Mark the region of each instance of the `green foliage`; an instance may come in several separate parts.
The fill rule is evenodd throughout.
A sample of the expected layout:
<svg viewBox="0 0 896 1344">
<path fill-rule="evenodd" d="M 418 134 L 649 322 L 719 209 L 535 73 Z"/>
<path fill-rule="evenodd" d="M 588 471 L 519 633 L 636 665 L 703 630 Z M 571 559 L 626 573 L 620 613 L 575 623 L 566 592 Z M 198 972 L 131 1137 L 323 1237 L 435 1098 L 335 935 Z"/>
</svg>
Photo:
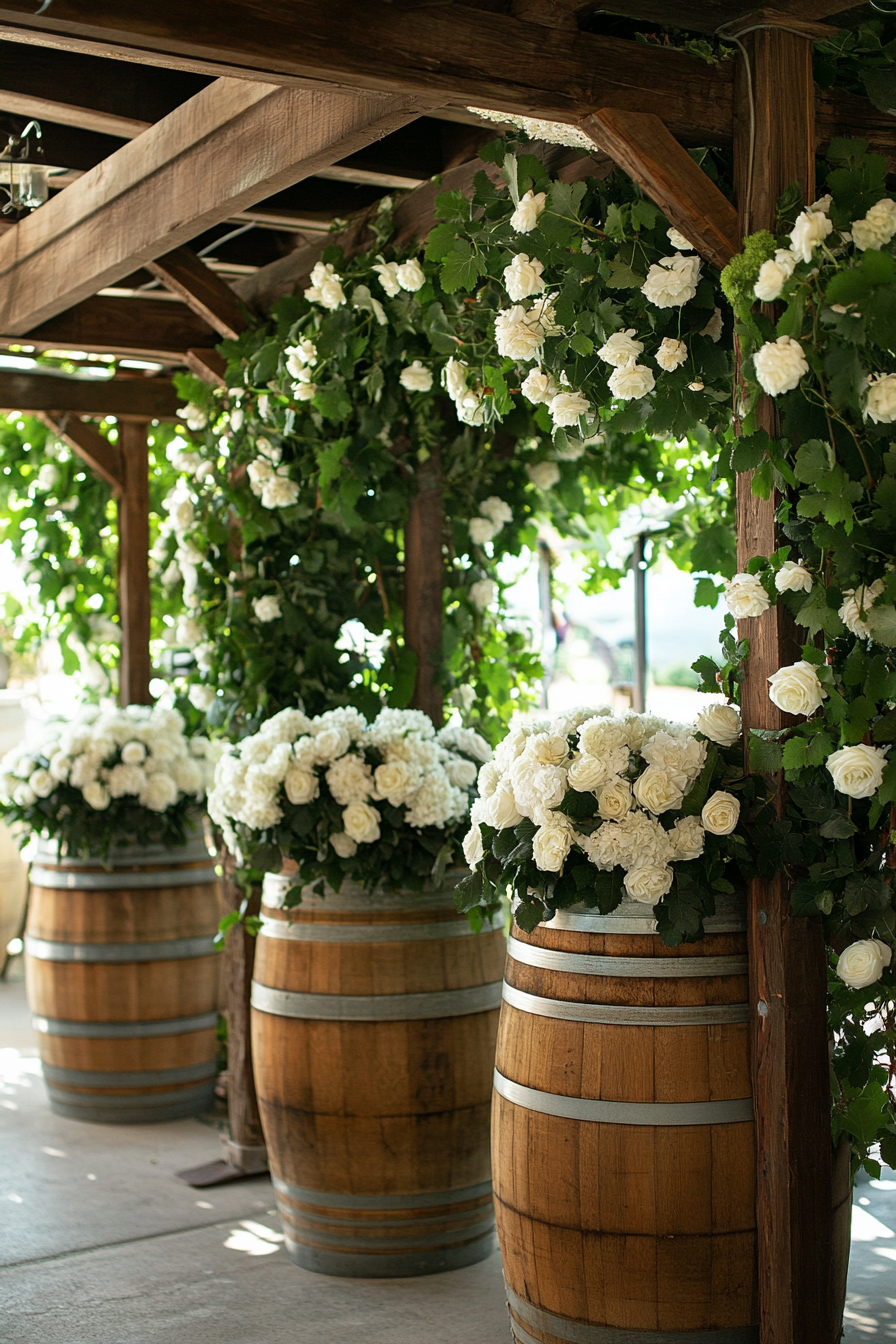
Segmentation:
<svg viewBox="0 0 896 1344">
<path fill-rule="evenodd" d="M 746 317 L 755 302 L 753 291 L 762 264 L 773 256 L 777 245 L 774 236 L 764 229 L 744 239 L 744 249 L 721 271 L 721 284 L 722 290 L 738 317 Z"/>
</svg>

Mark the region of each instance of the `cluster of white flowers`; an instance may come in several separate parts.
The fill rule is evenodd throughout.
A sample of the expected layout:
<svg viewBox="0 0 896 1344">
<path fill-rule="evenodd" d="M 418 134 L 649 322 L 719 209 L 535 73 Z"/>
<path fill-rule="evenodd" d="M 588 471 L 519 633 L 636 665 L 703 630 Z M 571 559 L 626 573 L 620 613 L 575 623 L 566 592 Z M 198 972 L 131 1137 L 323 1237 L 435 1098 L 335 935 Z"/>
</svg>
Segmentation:
<svg viewBox="0 0 896 1344">
<path fill-rule="evenodd" d="M 407 391 L 416 392 L 427 392 L 431 390 L 433 383 L 432 371 L 423 364 L 419 359 L 415 359 L 411 364 L 406 366 L 399 375 L 399 382 Z"/>
<path fill-rule="evenodd" d="M 288 346 L 284 350 L 287 372 L 293 381 L 291 389 L 291 394 L 295 400 L 302 402 L 311 401 L 318 391 L 315 379 L 314 367 L 318 362 L 318 354 L 316 344 L 309 338 L 304 338 L 294 345 Z"/>
<path fill-rule="evenodd" d="M 497 496 L 489 496 L 479 504 L 479 515 L 470 520 L 469 527 L 470 537 L 474 544 L 483 545 L 494 539 L 504 526 L 512 521 L 513 512 L 509 504 Z"/>
<path fill-rule="evenodd" d="M 679 307 L 692 300 L 696 295 L 701 273 L 701 261 L 699 257 L 678 255 L 661 259 L 658 263 L 651 265 L 641 291 L 650 303 L 659 308 Z"/>
<path fill-rule="evenodd" d="M 871 250 L 879 250 L 888 244 L 896 233 L 896 202 L 888 198 L 883 198 L 870 208 L 863 219 L 853 222 L 851 233 L 853 243 L 860 251 Z"/>
<path fill-rule="evenodd" d="M 322 783 L 342 811 L 342 829 L 329 835 L 329 843 L 340 857 L 352 858 L 360 844 L 373 844 L 380 836 L 381 811 L 374 804 L 385 801 L 404 810 L 403 824 L 415 829 L 432 826 L 443 827 L 466 819 L 469 807 L 469 791 L 475 783 L 478 766 L 492 756 L 488 744 L 474 731 L 448 727 L 437 734 L 428 716 L 417 710 L 383 710 L 371 725 L 353 708 L 336 708 L 311 719 L 299 710 L 285 709 L 265 722 L 256 734 L 231 747 L 220 757 L 208 803 L 209 816 L 222 827 L 229 847 L 238 854 L 237 824 L 251 831 L 267 830 L 282 819 L 285 805 L 308 806 L 321 797 Z"/>
<path fill-rule="evenodd" d="M 470 387 L 467 381 L 468 367 L 464 362 L 452 357 L 447 362 L 442 371 L 442 384 L 454 404 L 458 419 L 463 423 L 476 426 L 485 424 L 491 417 L 492 405 L 491 401 L 485 398 L 482 390 Z"/>
<path fill-rule="evenodd" d="M 517 723 L 479 773 L 479 797 L 471 810 L 471 828 L 464 841 L 465 857 L 472 868 L 483 858 L 482 823 L 500 829 L 514 828 L 526 817 L 538 827 L 532 840 L 535 865 L 542 871 L 559 873 L 575 844 L 600 871 L 623 867 L 625 889 L 631 899 L 654 904 L 670 890 L 673 881 L 672 862 L 695 859 L 703 852 L 705 831 L 727 836 L 737 825 L 741 805 L 732 795 L 717 790 L 707 801 L 700 816 L 681 817 L 668 829 L 658 819 L 663 813 L 677 811 L 699 776 L 706 758 L 707 746 L 697 735 L 730 746 L 740 734 L 740 717 L 734 708 L 714 704 L 702 713 L 694 730 L 647 714 L 615 717 L 608 711 L 578 711 L 552 722 L 524 721 Z M 570 789 L 594 795 L 597 827 L 585 835 L 559 808 Z"/>
<path fill-rule="evenodd" d="M 184 603 L 189 612 L 198 605 L 198 569 L 207 563 L 205 557 L 188 538 L 195 524 L 195 506 L 194 497 L 186 480 L 180 480 L 168 493 L 162 504 L 167 516 L 162 519 L 157 540 L 150 554 L 153 561 L 159 566 L 167 555 L 168 539 L 173 535 L 176 539 L 176 549 L 173 558 L 161 577 L 163 584 L 170 587 L 182 581 Z"/>
<path fill-rule="evenodd" d="M 393 262 L 385 263 L 380 256 L 379 262 L 372 267 L 388 297 L 394 298 L 403 290 L 407 292 L 418 292 L 425 283 L 425 274 L 419 262 L 413 258 L 403 263 Z"/>
<path fill-rule="evenodd" d="M 266 437 L 260 436 L 256 441 L 255 446 L 259 456 L 247 465 L 247 473 L 252 493 L 259 499 L 264 507 L 270 509 L 290 507 L 297 502 L 300 491 L 299 484 L 290 478 L 288 468 L 280 463 L 281 449 L 270 442 Z"/>
<path fill-rule="evenodd" d="M 346 297 L 342 287 L 342 277 L 335 272 L 334 266 L 330 263 L 317 262 L 310 273 L 311 286 L 304 290 L 304 297 L 310 302 L 317 303 L 326 309 L 334 310 L 346 303 Z"/>
<path fill-rule="evenodd" d="M 107 809 L 113 800 L 128 796 L 152 812 L 162 812 L 186 799 L 200 801 L 208 789 L 221 746 L 199 737 L 185 738 L 183 718 L 174 710 L 133 705 L 126 708 L 102 711 L 94 707 L 85 708 L 74 722 L 52 722 L 38 748 L 16 747 L 0 763 L 0 799 L 24 808 L 52 795 L 63 783 L 81 791 L 87 805 L 98 812 Z"/>
</svg>

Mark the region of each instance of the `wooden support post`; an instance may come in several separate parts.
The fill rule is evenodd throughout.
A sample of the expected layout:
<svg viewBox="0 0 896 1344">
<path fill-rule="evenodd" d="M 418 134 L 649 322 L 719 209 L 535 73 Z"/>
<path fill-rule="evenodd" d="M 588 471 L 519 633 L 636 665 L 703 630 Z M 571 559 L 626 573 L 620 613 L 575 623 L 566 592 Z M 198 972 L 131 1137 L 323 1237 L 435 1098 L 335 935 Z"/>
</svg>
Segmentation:
<svg viewBox="0 0 896 1344">
<path fill-rule="evenodd" d="M 245 1172 L 266 1170 L 267 1165 L 266 1152 L 253 1076 L 249 1002 L 257 940 L 246 932 L 245 924 L 241 922 L 229 930 L 224 953 L 224 979 L 225 1013 L 228 1029 L 228 1097 L 229 1139 L 224 1141 L 225 1155 L 231 1165 Z M 227 911 L 240 909 L 244 893 L 234 880 L 236 862 L 218 836 L 218 851 L 222 861 L 224 905 Z M 260 909 L 261 890 L 256 886 L 250 896 L 247 913 L 256 916 Z"/>
<path fill-rule="evenodd" d="M 121 642 L 119 699 L 122 705 L 151 703 L 149 685 L 151 664 L 149 647 L 151 606 L 149 578 L 149 510 L 147 421 L 119 422 L 119 443 L 124 479 L 124 488 L 118 500 L 119 563 L 118 570 L 118 595 Z"/>
<path fill-rule="evenodd" d="M 443 692 L 434 677 L 434 660 L 442 645 L 442 599 L 443 577 L 442 543 L 443 509 L 441 482 L 441 454 L 437 445 L 427 461 L 419 466 L 417 473 L 417 491 L 411 503 L 405 531 L 404 631 L 405 643 L 418 657 L 415 691 L 410 705 L 427 713 L 438 728 L 442 725 Z"/>
<path fill-rule="evenodd" d="M 769 882 L 755 881 L 751 892 L 749 934 L 751 1017 L 757 1152 L 757 1206 L 761 1344 L 833 1344 L 838 1337 L 837 1276 L 833 1273 L 832 1160 L 824 950 L 821 921 L 790 917 L 790 890 L 782 875 Z M 744 60 L 740 58 L 735 136 L 735 167 L 743 233 L 774 227 L 776 200 L 785 187 L 797 180 L 810 202 L 814 194 L 814 103 L 810 41 L 789 32 L 765 29 L 744 36 L 752 70 L 752 89 Z M 760 617 L 740 622 L 740 634 L 751 642 L 743 695 L 743 718 L 748 728 L 776 729 L 788 721 L 768 699 L 768 675 L 799 658 L 799 643 L 792 619 L 784 606 L 776 606 Z M 776 549 L 775 501 L 752 496 L 747 472 L 737 479 L 738 568 L 743 569 L 752 556 Z M 774 407 L 767 398 L 759 411 L 766 430 L 776 433 Z M 779 781 L 778 806 L 783 808 L 783 781 Z M 751 105 L 755 127 L 751 152 Z"/>
</svg>

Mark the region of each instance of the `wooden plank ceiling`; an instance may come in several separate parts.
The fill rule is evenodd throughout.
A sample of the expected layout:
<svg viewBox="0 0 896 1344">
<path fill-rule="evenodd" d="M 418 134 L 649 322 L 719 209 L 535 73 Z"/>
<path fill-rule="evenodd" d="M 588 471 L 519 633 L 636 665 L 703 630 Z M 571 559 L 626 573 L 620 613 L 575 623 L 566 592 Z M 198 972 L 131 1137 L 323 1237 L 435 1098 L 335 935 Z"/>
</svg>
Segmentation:
<svg viewBox="0 0 896 1344">
<path fill-rule="evenodd" d="M 471 182 L 478 148 L 496 132 L 467 111 L 468 104 L 587 125 L 601 150 L 614 151 L 643 119 L 659 112 L 671 136 L 686 146 L 731 144 L 734 115 L 733 62 L 712 66 L 684 52 L 640 44 L 612 33 L 613 15 L 728 35 L 771 19 L 809 30 L 844 7 L 835 0 L 782 0 L 773 12 L 729 0 L 616 0 L 610 6 L 578 0 L 482 0 L 477 6 L 445 0 L 354 0 L 336 7 L 330 0 L 231 0 L 224 11 L 210 0 L 156 0 L 150 8 L 111 0 L 56 0 L 36 14 L 32 0 L 0 0 L 0 135 L 40 118 L 46 159 L 54 168 L 52 201 L 18 224 L 0 222 L 0 343 L 155 360 L 163 377 L 178 365 L 206 369 L 215 340 L 240 327 L 242 304 L 262 310 L 307 275 L 334 220 L 357 220 L 343 235 L 351 251 L 369 244 L 363 213 L 388 191 L 411 189 L 398 214 L 405 242 L 431 227 L 436 174 L 453 186 Z M 861 133 L 896 166 L 896 121 L 855 95 L 818 91 L 816 101 L 819 144 L 843 133 Z M 553 150 L 552 167 L 566 176 L 608 171 L 612 161 Z"/>
</svg>

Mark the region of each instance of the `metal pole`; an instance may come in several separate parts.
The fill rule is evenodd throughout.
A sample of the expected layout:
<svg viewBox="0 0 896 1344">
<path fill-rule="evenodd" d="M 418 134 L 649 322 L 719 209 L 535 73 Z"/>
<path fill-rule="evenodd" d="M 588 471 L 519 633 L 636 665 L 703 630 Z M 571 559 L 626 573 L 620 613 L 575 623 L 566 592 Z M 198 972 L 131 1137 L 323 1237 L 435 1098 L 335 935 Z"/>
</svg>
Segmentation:
<svg viewBox="0 0 896 1344">
<path fill-rule="evenodd" d="M 646 621 L 646 575 L 647 567 L 644 555 L 646 535 L 642 533 L 636 537 L 632 555 L 632 566 L 634 578 L 635 620 L 635 627 L 633 657 L 633 680 L 632 699 L 633 709 L 638 713 L 643 713 L 646 708 L 647 670 Z"/>
</svg>

